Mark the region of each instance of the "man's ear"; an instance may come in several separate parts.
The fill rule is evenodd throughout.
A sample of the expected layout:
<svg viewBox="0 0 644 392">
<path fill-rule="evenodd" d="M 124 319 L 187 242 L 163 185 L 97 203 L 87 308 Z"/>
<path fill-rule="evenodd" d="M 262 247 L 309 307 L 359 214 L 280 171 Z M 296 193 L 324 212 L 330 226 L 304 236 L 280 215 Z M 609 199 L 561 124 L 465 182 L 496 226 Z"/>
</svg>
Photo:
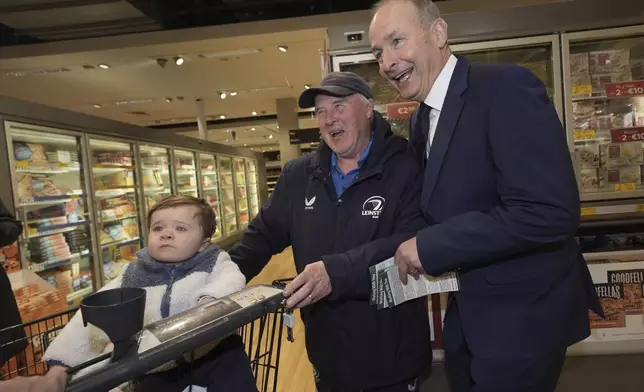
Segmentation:
<svg viewBox="0 0 644 392">
<path fill-rule="evenodd" d="M 441 18 L 437 19 L 432 25 L 431 30 L 437 45 L 441 50 L 446 46 L 448 42 L 447 23 Z"/>
<path fill-rule="evenodd" d="M 374 107 L 373 100 L 369 99 L 370 100 L 367 100 L 366 106 L 368 119 L 372 119 Z"/>
</svg>

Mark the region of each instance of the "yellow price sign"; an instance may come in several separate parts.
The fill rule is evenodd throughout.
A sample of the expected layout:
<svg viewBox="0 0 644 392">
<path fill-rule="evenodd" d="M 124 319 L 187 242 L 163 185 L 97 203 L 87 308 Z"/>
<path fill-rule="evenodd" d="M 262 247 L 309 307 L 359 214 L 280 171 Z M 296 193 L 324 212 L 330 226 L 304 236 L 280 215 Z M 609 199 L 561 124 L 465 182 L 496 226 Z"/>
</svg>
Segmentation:
<svg viewBox="0 0 644 392">
<path fill-rule="evenodd" d="M 636 212 L 644 212 L 644 204 L 637 204 L 636 207 Z"/>
<path fill-rule="evenodd" d="M 596 131 L 591 129 L 587 130 L 575 130 L 574 133 L 574 139 L 575 141 L 580 140 L 585 140 L 594 139 L 596 135 Z"/>
<path fill-rule="evenodd" d="M 624 192 L 635 191 L 636 189 L 636 184 L 632 183 L 629 183 L 625 184 L 615 184 L 614 187 L 614 191 L 619 192 Z"/>
<path fill-rule="evenodd" d="M 572 92 L 573 96 L 584 95 L 591 95 L 592 93 L 592 85 L 577 85 L 572 87 Z"/>
<path fill-rule="evenodd" d="M 18 169 L 25 169 L 28 167 L 29 161 L 23 160 L 25 161 L 15 161 L 15 167 Z"/>
<path fill-rule="evenodd" d="M 588 207 L 584 208 L 581 208 L 581 216 L 586 216 L 595 215 L 596 213 L 596 208 Z"/>
</svg>

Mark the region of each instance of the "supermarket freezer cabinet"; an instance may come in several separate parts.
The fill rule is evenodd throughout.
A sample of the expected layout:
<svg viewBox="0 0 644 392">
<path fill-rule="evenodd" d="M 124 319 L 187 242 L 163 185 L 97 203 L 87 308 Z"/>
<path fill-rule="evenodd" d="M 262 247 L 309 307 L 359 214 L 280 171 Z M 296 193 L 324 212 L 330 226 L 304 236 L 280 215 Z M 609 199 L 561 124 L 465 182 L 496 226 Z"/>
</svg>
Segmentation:
<svg viewBox="0 0 644 392">
<path fill-rule="evenodd" d="M 563 34 L 562 42 L 567 138 L 575 159 L 582 205 L 582 223 L 579 235 L 579 242 L 606 315 L 603 319 L 591 313 L 591 335 L 583 344 L 573 348 L 571 352 L 630 353 L 644 353 L 644 232 L 641 228 L 644 221 L 643 145 L 644 141 L 644 25 L 633 26 Z"/>
<path fill-rule="evenodd" d="M 0 128 L 3 136 L 0 145 L 0 177 L 11 180 L 11 187 L 0 187 L 0 197 L 24 224 L 24 233 L 12 249 L 3 249 L 5 269 L 21 276 L 11 281 L 16 283 L 15 291 L 30 293 L 39 302 L 25 305 L 32 308 L 51 302 L 62 304 L 62 308 L 73 305 L 114 278 L 125 264 L 135 259 L 137 251 L 146 245 L 148 210 L 168 195 L 187 194 L 203 198 L 213 207 L 217 217 L 217 230 L 212 240 L 226 249 L 240 239 L 243 227 L 257 212 L 266 196 L 266 182 L 263 159 L 260 154 L 182 136 L 166 131 L 158 131 L 85 115 L 0 97 Z M 33 291 L 45 290 L 48 294 L 45 301 Z M 238 216 L 238 208 L 244 216 Z"/>
<path fill-rule="evenodd" d="M 583 201 L 637 198 L 644 197 L 643 177 L 644 153 L 644 25 L 568 34 L 563 35 L 564 66 L 566 95 L 567 131 L 569 143 L 575 155 L 580 189 Z"/>
<path fill-rule="evenodd" d="M 84 137 L 80 133 L 36 127 L 14 122 L 5 122 L 9 163 L 14 168 L 12 178 L 16 216 L 23 224 L 23 233 L 18 242 L 21 267 L 35 273 L 46 282 L 57 289 L 56 294 L 49 296 L 49 302 L 56 302 L 73 303 L 93 291 L 96 286 L 96 273 L 94 269 L 97 252 L 93 245 L 92 210 L 90 163 L 86 159 Z"/>
</svg>

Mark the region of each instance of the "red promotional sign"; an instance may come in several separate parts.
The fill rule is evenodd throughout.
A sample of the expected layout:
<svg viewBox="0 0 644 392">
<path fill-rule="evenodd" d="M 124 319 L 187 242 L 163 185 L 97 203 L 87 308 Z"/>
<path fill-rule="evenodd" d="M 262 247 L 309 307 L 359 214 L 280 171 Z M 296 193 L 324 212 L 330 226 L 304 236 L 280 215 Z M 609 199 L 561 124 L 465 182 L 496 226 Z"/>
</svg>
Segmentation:
<svg viewBox="0 0 644 392">
<path fill-rule="evenodd" d="M 642 142 L 644 141 L 644 127 L 635 127 L 633 128 L 627 128 L 615 129 L 611 130 L 611 135 L 612 143 Z"/>
<path fill-rule="evenodd" d="M 420 105 L 416 102 L 406 102 L 400 103 L 390 104 L 386 105 L 386 110 L 388 119 L 402 119 L 410 117 L 415 109 Z"/>
<path fill-rule="evenodd" d="M 608 83 L 604 85 L 606 93 L 606 96 L 611 97 L 629 96 L 644 95 L 644 80 L 640 81 L 636 81 L 617 83 Z"/>
</svg>

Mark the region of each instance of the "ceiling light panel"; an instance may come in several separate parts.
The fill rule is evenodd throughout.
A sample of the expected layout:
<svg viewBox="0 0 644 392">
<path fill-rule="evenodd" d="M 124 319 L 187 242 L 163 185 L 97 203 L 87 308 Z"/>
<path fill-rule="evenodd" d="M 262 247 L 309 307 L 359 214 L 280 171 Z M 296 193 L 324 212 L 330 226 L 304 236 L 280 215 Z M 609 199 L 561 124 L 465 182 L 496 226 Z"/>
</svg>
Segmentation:
<svg viewBox="0 0 644 392">
<path fill-rule="evenodd" d="M 248 48 L 246 49 L 240 49 L 227 51 L 211 52 L 207 52 L 198 54 L 199 57 L 205 59 L 217 58 L 232 57 L 262 53 L 261 49 L 257 48 Z"/>
<path fill-rule="evenodd" d="M 19 70 L 9 71 L 4 73 L 5 76 L 31 76 L 58 73 L 70 72 L 71 70 L 70 68 L 60 67 L 55 68 L 31 69 Z"/>
</svg>

